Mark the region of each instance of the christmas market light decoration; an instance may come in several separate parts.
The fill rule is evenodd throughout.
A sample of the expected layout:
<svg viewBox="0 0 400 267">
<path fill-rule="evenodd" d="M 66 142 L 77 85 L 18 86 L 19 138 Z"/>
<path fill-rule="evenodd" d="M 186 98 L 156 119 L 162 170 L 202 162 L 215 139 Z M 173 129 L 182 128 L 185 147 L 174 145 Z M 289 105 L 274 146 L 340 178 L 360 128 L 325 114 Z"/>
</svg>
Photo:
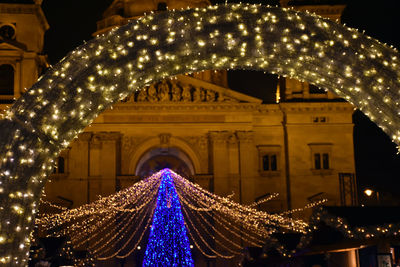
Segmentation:
<svg viewBox="0 0 400 267">
<path fill-rule="evenodd" d="M 319 222 L 323 222 L 327 225 L 341 232 L 345 237 L 364 240 L 374 238 L 396 237 L 400 235 L 400 223 L 387 223 L 383 225 L 358 226 L 354 227 L 349 224 L 345 218 L 338 217 L 331 214 L 324 209 L 319 207 L 314 213 L 311 219 L 312 223 L 316 226 Z"/>
<path fill-rule="evenodd" d="M 37 227 L 48 233 L 48 237 L 56 237 L 69 236 L 74 247 L 87 249 L 96 260 L 107 260 L 113 258 L 126 258 L 141 246 L 145 232 L 150 228 L 150 235 L 145 257 L 144 266 L 192 266 L 188 236 L 194 246 L 205 256 L 211 258 L 224 258 L 229 259 L 241 254 L 245 245 L 262 247 L 266 241 L 276 243 L 271 234 L 284 231 L 301 233 L 305 234 L 309 232 L 308 224 L 303 221 L 280 215 L 266 213 L 253 208 L 253 205 L 241 205 L 226 197 L 221 197 L 207 191 L 168 169 L 164 169 L 124 190 L 112 195 L 74 209 L 63 211 L 57 214 L 45 214 L 36 219 Z"/>
<path fill-rule="evenodd" d="M 189 241 L 186 230 L 178 196 L 175 190 L 172 178 L 172 173 L 168 170 L 164 170 L 161 177 L 162 181 L 158 190 L 157 203 L 153 217 L 150 231 L 150 235 L 145 254 L 143 266 L 153 267 L 156 266 L 171 266 L 194 267 L 194 262 L 191 254 Z"/>
<path fill-rule="evenodd" d="M 0 262 L 9 266 L 26 266 L 29 249 L 29 241 L 40 196 L 58 154 L 103 111 L 119 100 L 152 83 L 177 75 L 211 69 L 244 69 L 261 70 L 309 82 L 333 92 L 351 102 L 379 126 L 398 144 L 400 140 L 399 94 L 400 80 L 399 54 L 396 50 L 357 31 L 313 14 L 299 12 L 289 9 L 259 5 L 237 4 L 223 5 L 151 14 L 89 41 L 68 54 L 65 58 L 42 76 L 6 113 L 1 121 L 0 146 Z"/>
</svg>

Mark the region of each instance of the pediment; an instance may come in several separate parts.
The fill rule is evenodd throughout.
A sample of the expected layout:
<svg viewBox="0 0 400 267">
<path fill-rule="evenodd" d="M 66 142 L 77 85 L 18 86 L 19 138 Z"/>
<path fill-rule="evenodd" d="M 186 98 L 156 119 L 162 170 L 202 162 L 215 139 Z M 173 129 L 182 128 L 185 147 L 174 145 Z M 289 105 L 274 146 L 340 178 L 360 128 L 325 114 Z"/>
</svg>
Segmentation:
<svg viewBox="0 0 400 267">
<path fill-rule="evenodd" d="M 159 103 L 165 104 L 194 103 L 192 104 L 223 103 L 255 103 L 260 104 L 262 100 L 232 90 L 228 88 L 223 87 L 198 79 L 184 75 L 180 75 L 175 78 L 152 84 L 134 93 L 122 102 L 130 103 L 134 102 L 140 104 L 155 104 Z"/>
<path fill-rule="evenodd" d="M 27 49 L 26 45 L 23 44 L 13 40 L 10 40 L 0 39 L 0 50 L 11 50 L 26 51 Z"/>
</svg>

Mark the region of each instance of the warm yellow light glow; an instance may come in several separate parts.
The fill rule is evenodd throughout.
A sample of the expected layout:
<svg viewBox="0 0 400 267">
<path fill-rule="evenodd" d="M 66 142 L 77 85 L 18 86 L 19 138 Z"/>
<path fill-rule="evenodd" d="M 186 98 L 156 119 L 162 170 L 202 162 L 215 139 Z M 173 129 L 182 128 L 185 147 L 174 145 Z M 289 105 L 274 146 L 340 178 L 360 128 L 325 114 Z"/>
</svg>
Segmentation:
<svg viewBox="0 0 400 267">
<path fill-rule="evenodd" d="M 364 189 L 365 196 L 366 194 L 369 198 L 373 193 L 374 191 L 370 189 L 366 189 L 365 191 Z"/>
</svg>

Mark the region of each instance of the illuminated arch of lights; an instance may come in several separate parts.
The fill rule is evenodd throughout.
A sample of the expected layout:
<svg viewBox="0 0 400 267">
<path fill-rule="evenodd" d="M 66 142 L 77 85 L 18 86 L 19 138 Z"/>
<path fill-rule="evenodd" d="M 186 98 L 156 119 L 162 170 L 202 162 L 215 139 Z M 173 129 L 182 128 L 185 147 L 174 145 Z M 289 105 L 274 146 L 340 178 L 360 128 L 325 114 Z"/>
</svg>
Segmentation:
<svg viewBox="0 0 400 267">
<path fill-rule="evenodd" d="M 154 82 L 176 75 L 210 69 L 244 69 L 261 70 L 309 82 L 338 94 L 359 108 L 382 128 L 396 143 L 400 141 L 399 93 L 400 81 L 399 55 L 397 51 L 359 32 L 314 15 L 276 7 L 257 5 L 232 4 L 151 14 L 90 41 L 77 48 L 51 69 L 8 110 L 0 124 L 0 152 L 1 158 L 0 177 L 0 262 L 13 266 L 26 265 L 29 248 L 29 236 L 32 230 L 38 201 L 56 156 L 100 113 L 119 100 L 127 97 L 130 93 Z"/>
</svg>

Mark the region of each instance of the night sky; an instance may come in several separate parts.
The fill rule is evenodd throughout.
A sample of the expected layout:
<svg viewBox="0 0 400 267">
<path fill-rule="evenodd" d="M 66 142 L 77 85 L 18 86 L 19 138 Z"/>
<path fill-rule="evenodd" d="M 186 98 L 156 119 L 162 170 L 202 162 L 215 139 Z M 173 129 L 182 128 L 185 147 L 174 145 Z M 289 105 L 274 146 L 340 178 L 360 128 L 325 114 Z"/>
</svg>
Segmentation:
<svg viewBox="0 0 400 267">
<path fill-rule="evenodd" d="M 355 124 L 354 139 L 356 158 L 356 172 L 360 190 L 369 186 L 380 191 L 382 195 L 394 195 L 400 197 L 399 187 L 400 183 L 400 156 L 396 155 L 397 149 L 388 136 L 360 112 L 356 111 L 353 118 Z M 103 12 L 113 0 L 44 0 L 42 6 L 49 23 L 50 27 L 45 36 L 45 46 L 44 53 L 48 55 L 51 64 L 55 64 L 70 51 L 83 42 L 92 38 L 91 34 L 96 30 L 96 23 L 101 17 Z M 400 48 L 400 32 L 396 1 L 374 1 L 348 0 L 350 1 L 335 1 L 347 4 L 342 20 L 347 26 L 354 27 L 383 42 Z M 266 102 L 270 102 L 273 88 L 276 83 L 276 77 L 262 72 L 244 72 L 236 71 L 230 73 L 229 78 L 230 88 L 262 99 Z M 240 1 L 255 3 L 276 3 L 276 1 Z M 313 1 L 316 2 L 326 2 L 325 0 Z M 238 2 L 229 0 L 228 3 Z M 220 2 L 226 1 L 212 1 L 213 3 Z"/>
</svg>

